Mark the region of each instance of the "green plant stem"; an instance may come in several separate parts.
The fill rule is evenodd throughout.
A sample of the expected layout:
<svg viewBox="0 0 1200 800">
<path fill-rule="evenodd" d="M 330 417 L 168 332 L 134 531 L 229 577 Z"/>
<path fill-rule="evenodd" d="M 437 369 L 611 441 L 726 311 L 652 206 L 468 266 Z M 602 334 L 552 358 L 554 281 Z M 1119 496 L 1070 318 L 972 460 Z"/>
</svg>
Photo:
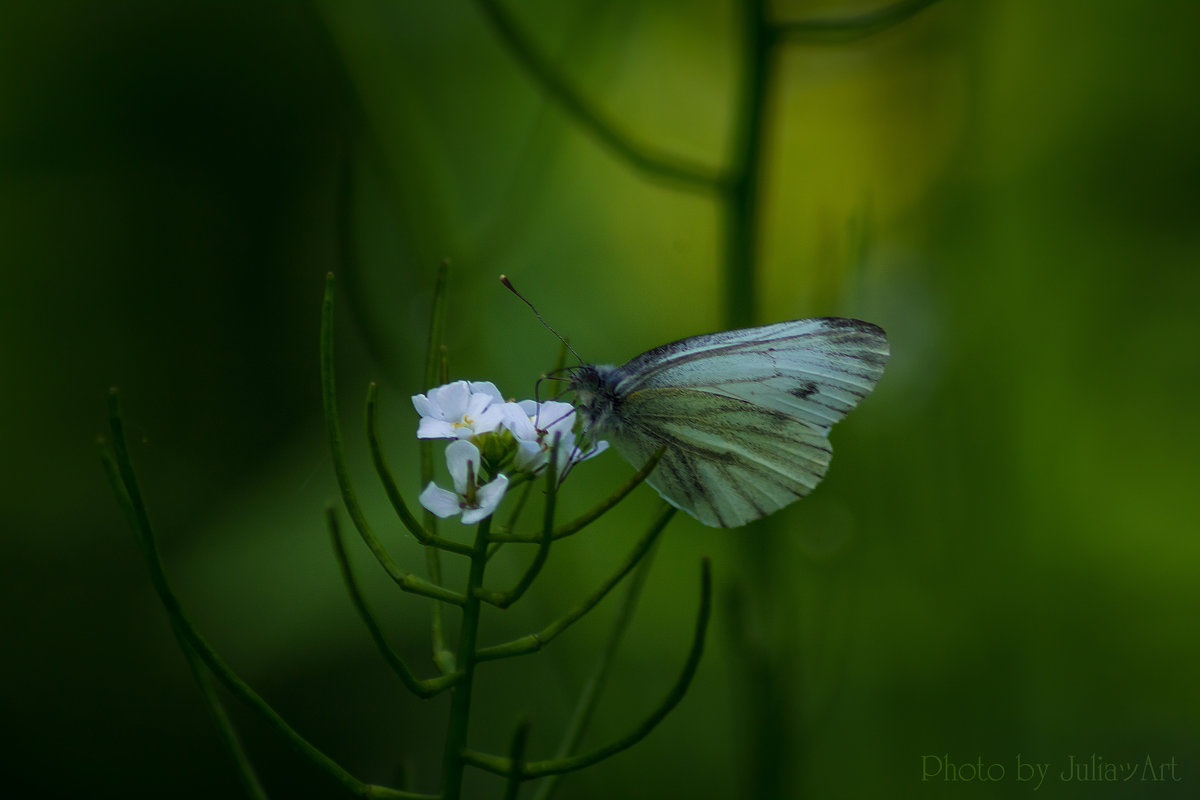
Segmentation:
<svg viewBox="0 0 1200 800">
<path fill-rule="evenodd" d="M 114 388 L 109 394 L 109 421 L 112 432 L 112 452 L 102 451 L 102 461 L 119 503 L 126 515 L 146 561 L 151 582 L 177 634 L 228 691 L 261 716 L 267 724 L 305 758 L 356 797 L 388 798 L 392 800 L 436 800 L 429 796 L 394 790 L 365 783 L 357 779 L 298 733 L 221 658 L 192 623 L 168 580 L 128 451 L 120 410 L 118 394 Z"/>
<path fill-rule="evenodd" d="M 491 517 L 487 517 L 478 524 L 470 565 L 466 601 L 463 607 L 456 667 L 463 677 L 451 690 L 452 698 L 448 730 L 444 745 L 442 799 L 447 800 L 461 800 L 464 754 L 466 747 L 476 663 L 476 645 L 482 602 L 475 593 L 482 585 L 487 561 L 488 539 Z"/>
<path fill-rule="evenodd" d="M 510 482 L 509 491 L 510 497 L 520 483 L 520 493 L 512 507 L 503 526 L 507 531 L 513 531 L 530 497 L 534 484 L 534 480 L 519 481 L 520 475 L 517 480 Z M 489 548 L 489 560 L 498 552 L 505 542 L 496 539 L 497 534 L 493 533 L 491 537 L 492 543 Z"/>
<path fill-rule="evenodd" d="M 538 651 L 596 606 L 645 555 L 675 513 L 677 509 L 664 503 L 663 508 L 626 559 L 605 582 L 578 606 L 540 631 L 502 644 L 480 649 L 476 656 L 477 662 L 516 656 Z"/>
<path fill-rule="evenodd" d="M 598 703 L 600 694 L 620 644 L 629 625 L 653 563 L 656 548 L 652 547 L 638 565 L 624 598 L 595 669 L 583 688 L 555 758 L 560 759 L 568 757 L 577 749 Z M 541 781 L 533 800 L 550 800 L 562 776 L 556 773 Z"/>
<path fill-rule="evenodd" d="M 517 800 L 521 783 L 524 778 L 523 770 L 524 758 L 530 727 L 530 722 L 523 718 L 518 723 L 512 738 L 509 757 L 511 768 L 506 780 L 503 800 Z"/>
<path fill-rule="evenodd" d="M 560 435 L 556 435 L 550 447 L 548 461 L 545 468 L 546 495 L 544 508 L 542 532 L 534 558 L 515 586 L 507 592 L 486 591 L 482 587 L 475 592 L 480 599 L 505 610 L 522 597 L 536 578 L 547 560 L 552 539 L 553 526 L 558 486 L 557 458 Z M 490 548 L 485 559 L 491 556 Z"/>
<path fill-rule="evenodd" d="M 475 0 L 477 4 L 499 39 L 535 82 L 586 132 L 603 146 L 616 153 L 622 160 L 649 177 L 666 181 L 688 191 L 712 191 L 721 185 L 722 179 L 719 171 L 643 145 L 621 130 L 573 86 L 539 49 L 512 17 L 499 0 Z"/>
<path fill-rule="evenodd" d="M 692 643 L 687 659 L 678 679 L 659 706 L 628 734 L 609 744 L 576 756 L 526 763 L 522 772 L 528 779 L 577 771 L 614 755 L 635 745 L 648 735 L 676 706 L 687 692 L 702 655 L 711 608 L 712 582 L 709 562 L 704 558 L 701 571 L 701 600 Z M 509 775 L 514 767 L 510 759 L 467 749 L 462 755 L 466 762 L 485 770 L 502 775 Z"/>
<path fill-rule="evenodd" d="M 906 0 L 855 16 L 839 18 L 807 20 L 779 23 L 775 27 L 779 38 L 785 43 L 840 44 L 862 39 L 897 25 L 939 1 L 937 0 Z"/>
<path fill-rule="evenodd" d="M 424 369 L 425 386 L 427 390 L 443 383 L 440 373 L 445 368 L 445 356 L 443 346 L 448 317 L 448 295 L 449 261 L 444 259 L 437 269 L 430 320 L 430 325 Z M 445 675 L 451 673 L 457 669 L 453 655 L 448 647 L 445 631 L 444 608 L 441 603 L 435 603 L 431 610 L 431 636 L 434 661 Z M 433 475 L 433 450 L 431 440 L 422 440 L 418 447 L 421 482 L 422 487 L 428 485 Z M 442 583 L 440 552 L 435 548 L 428 545 L 425 549 L 426 567 L 431 581 L 438 585 Z M 423 529 L 429 532 L 430 536 L 437 536 L 437 518 L 426 510 Z"/>
<path fill-rule="evenodd" d="M 742 79 L 739 114 L 733 142 L 731 189 L 725 198 L 726 242 L 725 262 L 725 321 L 728 328 L 743 328 L 757 323 L 759 259 L 758 226 L 761 205 L 763 148 L 775 42 L 767 15 L 767 0 L 744 0 L 742 5 Z M 763 694 L 774 697 L 775 674 L 761 668 L 767 663 L 749 643 L 734 650 L 740 657 L 741 672 L 736 683 L 742 695 L 741 703 L 751 705 L 747 712 L 748 742 L 744 750 L 748 761 L 746 795 L 754 800 L 771 800 L 785 794 L 782 762 L 778 757 L 781 748 L 791 748 L 795 743 L 777 741 L 789 737 L 789 731 L 768 727 L 775 719 L 752 701 Z M 745 541 L 736 551 L 745 565 L 749 584 L 766 596 L 772 596 L 770 560 L 759 541 Z M 755 693 L 752 688 L 764 683 L 771 688 Z M 739 632 L 736 620 L 732 627 Z"/>
<path fill-rule="evenodd" d="M 739 94 L 739 111 L 733 137 L 730 179 L 722 203 L 725 219 L 725 282 L 726 323 L 729 328 L 742 328 L 752 325 L 756 319 L 758 264 L 758 224 L 761 192 L 761 166 L 766 118 L 768 86 L 772 63 L 771 31 L 767 16 L 766 0 L 744 0 L 739 4 L 743 11 L 741 23 L 743 42 L 741 90 Z"/>
<path fill-rule="evenodd" d="M 438 694 L 462 679 L 461 673 L 451 673 L 427 680 L 418 679 L 401 656 L 390 646 L 379 625 L 366 603 L 351 568 L 335 512 L 331 507 L 327 512 L 327 519 L 336 557 L 355 608 L 380 652 L 407 688 L 418 697 L 427 698 Z"/>
<path fill-rule="evenodd" d="M 267 800 L 267 795 L 241 743 L 234 726 L 220 700 L 210 675 L 206 670 L 200 657 L 189 643 L 187 637 L 174 623 L 172 628 L 177 641 L 186 658 L 190 670 L 199 686 L 219 732 L 235 764 L 239 779 L 246 794 L 252 800 Z"/>
<path fill-rule="evenodd" d="M 764 149 L 775 64 L 781 44 L 791 42 L 839 42 L 861 38 L 899 23 L 931 5 L 936 0 L 905 0 L 865 14 L 839 19 L 771 23 L 766 0 L 744 0 L 742 6 L 743 55 L 742 82 L 728 188 L 721 198 L 726 228 L 724 263 L 725 283 L 725 320 L 727 328 L 740 328 L 757 324 L 760 264 L 759 231 L 761 208 Z M 789 720 L 799 716 L 795 710 L 783 714 L 796 677 L 790 672 L 785 676 L 772 667 L 771 655 L 760 645 L 744 642 L 734 648 L 741 658 L 739 685 L 745 694 L 742 704 L 747 710 L 747 728 L 751 733 L 747 743 L 749 785 L 745 795 L 756 800 L 769 800 L 790 794 L 787 775 L 802 746 Z M 774 597 L 771 555 L 763 544 L 771 539 L 765 529 L 775 522 L 766 519 L 757 537 L 748 537 L 739 549 L 748 580 L 760 597 Z M 772 612 L 760 599 L 751 613 L 759 620 Z M 740 634 L 736 620 L 731 628 Z"/>
<path fill-rule="evenodd" d="M 336 398 L 334 363 L 334 277 L 330 272 L 327 277 L 322 309 L 321 340 L 321 374 L 324 412 L 335 473 L 347 512 L 363 540 L 390 577 L 405 591 L 460 605 L 466 600 L 463 596 L 439 585 L 403 571 L 374 534 L 362 510 L 351 482 L 346 462 Z"/>
<path fill-rule="evenodd" d="M 555 530 L 551 539 L 556 540 L 573 535 L 592 523 L 630 494 L 636 487 L 642 483 L 655 467 L 661 458 L 665 448 L 660 448 L 624 485 L 602 502 L 577 518 Z M 502 543 L 506 542 L 538 544 L 542 538 L 510 533 L 492 533 L 491 542 Z"/>
<path fill-rule="evenodd" d="M 421 544 L 435 547 L 441 550 L 466 555 L 471 553 L 471 546 L 428 533 L 410 511 L 391 474 L 382 451 L 378 435 L 377 424 L 378 386 L 373 382 L 369 384 L 366 408 L 366 432 L 372 461 L 389 501 L 404 525 Z"/>
</svg>

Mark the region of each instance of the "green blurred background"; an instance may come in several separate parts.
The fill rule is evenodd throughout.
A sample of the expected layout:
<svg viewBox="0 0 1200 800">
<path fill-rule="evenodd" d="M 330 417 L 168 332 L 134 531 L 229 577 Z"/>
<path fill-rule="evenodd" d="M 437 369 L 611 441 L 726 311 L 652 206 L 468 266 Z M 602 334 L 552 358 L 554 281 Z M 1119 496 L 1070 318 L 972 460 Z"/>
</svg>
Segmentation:
<svg viewBox="0 0 1200 800">
<path fill-rule="evenodd" d="M 614 363 L 667 340 L 726 326 L 720 212 L 712 194 L 647 179 L 546 99 L 472 2 L 123 2 L 0 5 L 0 349 L 4 371 L 0 705 L 6 735 L 1 793 L 13 797 L 220 797 L 238 785 L 98 464 L 107 387 L 121 387 L 137 465 L 177 588 L 213 644 L 301 732 L 362 779 L 387 783 L 408 762 L 419 789 L 434 791 L 446 701 L 409 698 L 373 650 L 341 586 L 321 517 L 336 495 L 321 426 L 316 333 L 324 273 L 340 272 L 339 360 L 347 430 L 359 431 L 365 382 L 380 381 L 389 450 L 407 489 L 416 491 L 413 409 L 435 264 L 452 259 L 450 350 L 454 376 L 494 380 L 506 394 L 527 398 L 557 343 L 494 279 L 507 272 L 585 357 Z M 1009 797 L 1029 794 L 1016 761 L 1050 763 L 1043 796 L 1193 798 L 1200 783 L 1197 494 L 1198 256 L 1200 6 L 1171 2 L 947 0 L 897 27 L 851 43 L 791 43 L 778 52 L 766 114 L 757 321 L 835 314 L 868 318 L 889 330 L 894 358 L 877 392 L 833 434 L 838 457 L 819 491 L 766 525 L 719 532 L 682 518 L 671 525 L 588 741 L 596 745 L 626 731 L 664 694 L 683 660 L 695 611 L 699 556 L 713 558 L 719 609 L 696 683 L 678 710 L 640 746 L 564 783 L 561 798 L 748 797 L 765 784 L 777 797 Z M 516 17 L 589 100 L 638 142 L 717 169 L 727 161 L 738 112 L 738 13 L 730 0 L 507 2 Z M 501 751 L 518 712 L 533 715 L 532 755 L 549 756 L 614 614 L 611 601 L 537 657 L 484 667 L 471 743 Z M 611 520 L 557 546 L 534 593 L 513 610 L 484 617 L 485 644 L 536 629 L 574 603 L 619 561 L 656 503 L 646 488 Z M 427 603 L 395 592 L 358 548 L 354 560 L 397 646 L 429 675 Z M 243 709 L 233 711 L 275 797 L 339 796 Z M 371 515 L 399 560 L 418 570 L 423 555 L 389 518 L 356 435 L 352 462 Z M 589 464 L 565 503 L 581 509 L 630 473 L 615 455 Z M 1091 756 L 1142 767 L 1130 782 L 1062 782 L 1060 771 Z M 799 0 L 772 6 L 777 19 L 827 18 L 871 8 L 848 0 Z M 921 774 L 944 759 L 1002 765 L 993 782 Z M 475 774 L 471 796 L 499 796 L 498 782 Z M 496 566 L 498 583 L 522 565 L 516 555 Z"/>
</svg>

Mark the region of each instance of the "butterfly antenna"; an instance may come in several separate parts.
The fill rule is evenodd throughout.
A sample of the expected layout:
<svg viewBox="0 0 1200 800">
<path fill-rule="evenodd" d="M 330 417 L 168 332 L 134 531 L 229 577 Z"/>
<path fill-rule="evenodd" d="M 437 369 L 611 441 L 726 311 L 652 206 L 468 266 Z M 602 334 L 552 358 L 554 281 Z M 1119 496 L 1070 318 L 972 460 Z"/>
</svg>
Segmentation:
<svg viewBox="0 0 1200 800">
<path fill-rule="evenodd" d="M 506 275 L 501 274 L 500 279 L 501 283 L 529 307 L 533 312 L 537 318 L 555 337 L 559 339 L 571 354 L 582 364 L 583 360 L 564 337 L 557 332 L 542 316 L 533 304 L 516 289 Z"/>
</svg>

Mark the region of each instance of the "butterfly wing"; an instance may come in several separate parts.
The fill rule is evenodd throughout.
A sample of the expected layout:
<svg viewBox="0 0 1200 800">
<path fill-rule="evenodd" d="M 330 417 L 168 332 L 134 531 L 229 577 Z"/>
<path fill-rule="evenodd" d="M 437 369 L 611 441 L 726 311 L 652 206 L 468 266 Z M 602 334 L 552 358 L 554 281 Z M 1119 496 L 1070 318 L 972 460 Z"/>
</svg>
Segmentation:
<svg viewBox="0 0 1200 800">
<path fill-rule="evenodd" d="M 640 465 L 665 444 L 665 454 L 648 480 L 664 498 L 708 525 L 730 527 L 745 524 L 808 494 L 825 474 L 831 455 L 828 431 L 874 388 L 890 356 L 885 332 L 873 324 L 844 318 L 818 318 L 693 337 L 652 349 L 619 368 L 613 394 L 620 399 L 619 422 L 612 432 L 617 449 L 634 465 Z"/>
<path fill-rule="evenodd" d="M 622 376 L 615 393 L 624 397 L 649 388 L 693 388 L 747 402 L 791 416 L 825 433 L 874 388 L 886 365 L 890 353 L 885 331 L 870 323 L 846 318 L 815 318 L 693 337 L 654 348 L 619 368 Z"/>
<path fill-rule="evenodd" d="M 665 453 L 647 480 L 665 499 L 709 526 L 736 527 L 768 514 L 809 493 L 825 474 L 832 451 L 826 434 L 787 414 L 734 398 L 690 388 L 668 387 L 642 389 L 631 394 L 623 400 L 623 428 L 612 437 L 616 447 L 628 461 L 639 466 L 665 444 Z"/>
</svg>

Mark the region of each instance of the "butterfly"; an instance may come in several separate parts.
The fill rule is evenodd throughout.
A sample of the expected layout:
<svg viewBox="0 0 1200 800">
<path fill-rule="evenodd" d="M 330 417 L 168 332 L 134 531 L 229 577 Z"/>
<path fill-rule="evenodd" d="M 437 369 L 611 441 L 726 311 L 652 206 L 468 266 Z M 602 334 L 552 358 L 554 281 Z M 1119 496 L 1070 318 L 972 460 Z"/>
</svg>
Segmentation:
<svg viewBox="0 0 1200 800">
<path fill-rule="evenodd" d="M 638 468 L 662 448 L 664 453 L 647 480 L 667 501 L 709 526 L 734 527 L 761 518 L 808 494 L 824 476 L 831 458 L 830 429 L 875 388 L 891 353 L 884 330 L 873 324 L 853 319 L 828 317 L 782 322 L 759 327 L 694 336 L 656 347 L 620 366 L 587 365 L 571 368 L 570 389 L 575 393 L 575 405 L 590 436 L 608 438 L 629 462 Z"/>
</svg>

